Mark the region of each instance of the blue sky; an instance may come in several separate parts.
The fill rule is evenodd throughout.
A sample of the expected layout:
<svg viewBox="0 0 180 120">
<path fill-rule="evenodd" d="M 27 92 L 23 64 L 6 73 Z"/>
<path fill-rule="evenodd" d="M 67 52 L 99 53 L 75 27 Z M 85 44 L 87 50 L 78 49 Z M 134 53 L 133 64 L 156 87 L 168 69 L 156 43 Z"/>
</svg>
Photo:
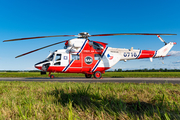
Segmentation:
<svg viewBox="0 0 180 120">
<path fill-rule="evenodd" d="M 175 36 L 160 36 L 167 42 L 173 41 L 178 43 L 173 47 L 171 52 L 174 56 L 165 58 L 163 65 L 159 59 L 155 59 L 152 63 L 148 60 L 150 59 L 135 60 L 124 62 L 120 62 L 111 69 L 123 68 L 121 69 L 134 69 L 153 68 L 157 69 L 162 68 L 173 69 L 175 68 L 180 69 L 180 49 L 179 45 L 180 35 L 180 0 L 103 0 L 65 0 L 17 0 L 0 0 L 0 41 L 11 39 L 25 37 L 30 37 L 48 35 L 75 35 L 81 32 L 87 32 L 90 34 L 122 33 L 171 33 L 178 34 Z M 49 52 L 59 49 L 63 49 L 64 44 L 57 45 L 16 59 L 15 56 L 59 41 L 70 39 L 72 37 L 62 37 L 60 38 L 53 38 L 37 39 L 25 41 L 5 42 L 7 43 L 0 42 L 0 70 L 28 70 L 35 69 L 34 64 L 44 59 L 48 56 Z M 156 36 L 110 36 L 108 37 L 90 37 L 91 40 L 106 42 L 109 47 L 124 48 L 129 48 L 134 47 L 134 49 L 153 50 L 157 50 L 164 45 Z"/>
</svg>

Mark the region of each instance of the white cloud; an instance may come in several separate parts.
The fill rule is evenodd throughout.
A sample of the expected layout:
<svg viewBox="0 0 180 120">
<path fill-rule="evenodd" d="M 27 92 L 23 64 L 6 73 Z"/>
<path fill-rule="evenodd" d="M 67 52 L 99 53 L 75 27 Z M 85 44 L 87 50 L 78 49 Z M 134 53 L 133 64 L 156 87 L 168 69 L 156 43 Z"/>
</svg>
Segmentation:
<svg viewBox="0 0 180 120">
<path fill-rule="evenodd" d="M 173 51 L 169 52 L 169 55 L 174 56 L 180 56 L 180 51 Z"/>
<path fill-rule="evenodd" d="M 180 63 L 180 60 L 179 60 L 175 62 L 172 63 Z"/>
</svg>

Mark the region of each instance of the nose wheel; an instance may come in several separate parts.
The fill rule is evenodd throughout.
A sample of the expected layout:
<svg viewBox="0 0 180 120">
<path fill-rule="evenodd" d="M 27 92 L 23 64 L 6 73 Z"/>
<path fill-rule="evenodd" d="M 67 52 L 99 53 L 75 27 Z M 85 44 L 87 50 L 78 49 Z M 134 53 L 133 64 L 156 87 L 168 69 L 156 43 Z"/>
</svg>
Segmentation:
<svg viewBox="0 0 180 120">
<path fill-rule="evenodd" d="M 51 73 L 50 71 L 48 75 L 51 79 L 55 78 L 56 77 L 52 74 Z"/>
<path fill-rule="evenodd" d="M 50 78 L 53 79 L 56 77 L 52 74 L 51 76 L 50 74 Z"/>
<path fill-rule="evenodd" d="M 96 79 L 100 79 L 102 76 L 102 75 L 100 71 L 96 71 L 94 74 L 94 76 Z"/>
</svg>

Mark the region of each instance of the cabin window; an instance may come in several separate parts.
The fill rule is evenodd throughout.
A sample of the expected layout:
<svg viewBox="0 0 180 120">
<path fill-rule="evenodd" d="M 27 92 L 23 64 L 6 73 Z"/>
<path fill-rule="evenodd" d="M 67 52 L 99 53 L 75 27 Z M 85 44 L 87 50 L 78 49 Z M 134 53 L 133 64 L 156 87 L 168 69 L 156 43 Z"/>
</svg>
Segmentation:
<svg viewBox="0 0 180 120">
<path fill-rule="evenodd" d="M 60 65 L 61 63 L 62 62 L 58 62 L 54 63 L 54 65 Z"/>
<path fill-rule="evenodd" d="M 72 60 L 80 60 L 80 56 L 75 54 L 72 54 Z"/>
<path fill-rule="evenodd" d="M 94 42 L 93 43 L 93 48 L 99 50 L 105 49 L 104 48 L 101 44 Z"/>
<path fill-rule="evenodd" d="M 101 55 L 99 54 L 94 54 L 94 59 L 96 60 L 100 60 L 101 59 Z"/>
</svg>

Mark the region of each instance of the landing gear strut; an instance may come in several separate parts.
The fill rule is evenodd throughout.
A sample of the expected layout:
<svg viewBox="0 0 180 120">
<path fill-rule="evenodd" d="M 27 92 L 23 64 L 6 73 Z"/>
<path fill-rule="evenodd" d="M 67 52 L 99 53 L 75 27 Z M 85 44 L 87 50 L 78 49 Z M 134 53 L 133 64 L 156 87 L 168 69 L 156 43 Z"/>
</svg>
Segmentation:
<svg viewBox="0 0 180 120">
<path fill-rule="evenodd" d="M 86 79 L 87 78 L 91 78 L 92 76 L 92 74 L 85 74 Z"/>
</svg>

